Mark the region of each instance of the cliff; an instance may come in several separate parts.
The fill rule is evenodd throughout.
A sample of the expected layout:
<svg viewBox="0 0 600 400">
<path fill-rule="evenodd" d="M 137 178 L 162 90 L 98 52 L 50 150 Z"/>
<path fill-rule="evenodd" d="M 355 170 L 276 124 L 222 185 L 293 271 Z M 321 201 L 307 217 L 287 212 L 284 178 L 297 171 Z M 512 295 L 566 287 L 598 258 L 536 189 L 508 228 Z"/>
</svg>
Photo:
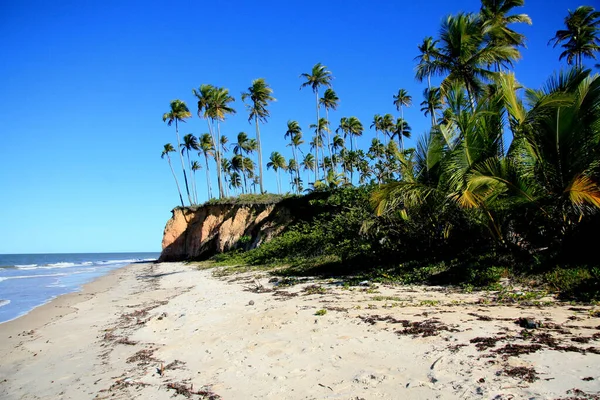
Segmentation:
<svg viewBox="0 0 600 400">
<path fill-rule="evenodd" d="M 164 232 L 162 243 L 162 251 L 159 261 L 169 261 L 193 259 L 197 260 L 206 259 L 215 254 L 236 248 L 242 248 L 246 250 L 256 247 L 278 234 L 293 221 L 289 206 L 280 202 L 273 204 L 212 204 L 196 207 L 176 208 L 172 210 L 172 218 L 167 222 Z"/>
</svg>

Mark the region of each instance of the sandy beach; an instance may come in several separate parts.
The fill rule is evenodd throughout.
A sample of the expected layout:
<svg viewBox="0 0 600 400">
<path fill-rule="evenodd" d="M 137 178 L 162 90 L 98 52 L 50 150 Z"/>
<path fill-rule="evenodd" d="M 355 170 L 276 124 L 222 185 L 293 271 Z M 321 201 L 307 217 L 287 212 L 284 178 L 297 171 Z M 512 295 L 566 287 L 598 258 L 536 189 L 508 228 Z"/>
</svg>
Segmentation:
<svg viewBox="0 0 600 400">
<path fill-rule="evenodd" d="M 218 277 L 214 270 L 203 270 L 181 263 L 141 263 L 122 268 L 85 286 L 82 292 L 62 296 L 20 318 L 0 325 L 0 399 L 170 399 L 174 397 L 239 399 L 258 398 L 281 399 L 439 399 L 597 398 L 600 387 L 600 314 L 597 307 L 558 303 L 548 296 L 531 300 L 516 290 L 512 304 L 494 292 L 463 293 L 440 287 L 389 286 L 364 282 L 362 286 L 348 286 L 335 280 L 281 280 L 264 273 L 248 273 Z"/>
</svg>

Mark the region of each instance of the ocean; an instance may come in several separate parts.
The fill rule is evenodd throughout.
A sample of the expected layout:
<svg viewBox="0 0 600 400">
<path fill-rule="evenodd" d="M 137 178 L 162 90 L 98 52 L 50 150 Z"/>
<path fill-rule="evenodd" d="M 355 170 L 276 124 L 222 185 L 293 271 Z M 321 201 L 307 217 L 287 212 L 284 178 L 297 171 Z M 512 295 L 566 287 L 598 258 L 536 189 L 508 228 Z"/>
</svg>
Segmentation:
<svg viewBox="0 0 600 400">
<path fill-rule="evenodd" d="M 84 284 L 113 270 L 135 262 L 156 260 L 161 253 L 155 252 L 144 252 L 142 253 L 88 253 L 66 254 L 0 254 L 0 323 L 12 320 L 27 313 L 36 307 L 46 303 L 59 295 L 79 291 Z"/>
</svg>

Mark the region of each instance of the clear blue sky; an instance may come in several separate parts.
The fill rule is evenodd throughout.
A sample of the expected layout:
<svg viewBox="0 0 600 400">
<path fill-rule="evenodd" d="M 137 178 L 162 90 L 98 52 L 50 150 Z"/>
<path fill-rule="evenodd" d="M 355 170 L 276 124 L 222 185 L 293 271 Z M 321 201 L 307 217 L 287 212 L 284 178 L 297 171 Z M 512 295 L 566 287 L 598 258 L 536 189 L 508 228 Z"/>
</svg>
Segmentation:
<svg viewBox="0 0 600 400">
<path fill-rule="evenodd" d="M 187 1 L 19 1 L 0 2 L 0 83 L 0 128 L 2 144 L 0 163 L 0 253 L 138 251 L 159 251 L 164 225 L 179 200 L 166 162 L 159 157 L 163 144 L 175 141 L 174 130 L 160 120 L 173 98 L 185 100 L 195 114 L 195 104 L 191 89 L 205 82 L 229 88 L 236 99 L 237 114 L 222 125 L 223 133 L 233 141 L 240 130 L 254 135 L 239 95 L 255 78 L 263 77 L 270 83 L 278 100 L 271 108 L 272 119 L 262 128 L 265 158 L 274 150 L 281 150 L 289 159 L 292 153 L 283 140 L 287 119 L 297 119 L 306 132 L 314 117 L 314 95 L 308 90 L 299 90 L 301 74 L 320 61 L 334 73 L 333 87 L 341 98 L 339 109 L 330 116 L 334 122 L 343 116 L 355 115 L 368 127 L 375 113 L 396 113 L 391 97 L 401 87 L 408 90 L 416 104 L 404 111 L 415 137 L 424 132 L 429 122 L 419 111 L 424 85 L 415 82 L 413 58 L 417 55 L 417 46 L 425 36 L 436 36 L 443 16 L 461 11 L 478 11 L 479 1 L 424 1 L 247 1 L 209 2 Z M 528 42 L 516 69 L 517 77 L 526 86 L 539 87 L 548 75 L 562 66 L 557 60 L 561 50 L 546 46 L 548 41 L 561 26 L 568 9 L 575 9 L 581 2 L 566 0 L 527 0 L 522 11 L 530 15 L 534 25 L 515 28 L 527 35 Z M 195 117 L 181 128 L 181 133 L 206 133 L 206 123 Z M 273 171 L 265 171 L 266 189 L 276 191 Z M 204 171 L 199 171 L 198 184 L 204 201 Z M 366 147 L 373 134 L 366 131 L 359 145 Z"/>
</svg>

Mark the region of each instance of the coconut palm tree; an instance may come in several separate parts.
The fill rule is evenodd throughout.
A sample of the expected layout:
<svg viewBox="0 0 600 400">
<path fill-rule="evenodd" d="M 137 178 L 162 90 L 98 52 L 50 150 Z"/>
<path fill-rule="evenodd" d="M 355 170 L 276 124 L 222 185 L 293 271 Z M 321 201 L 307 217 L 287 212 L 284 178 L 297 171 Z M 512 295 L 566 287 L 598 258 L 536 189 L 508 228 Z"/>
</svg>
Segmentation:
<svg viewBox="0 0 600 400">
<path fill-rule="evenodd" d="M 328 122 L 325 118 L 321 118 L 318 120 L 318 124 L 311 124 L 310 128 L 315 130 L 315 135 L 311 143 L 312 147 L 315 151 L 315 157 L 316 161 L 315 168 L 315 182 L 317 178 L 319 166 L 319 153 L 318 149 L 323 147 L 324 136 L 324 132 L 329 132 Z M 323 170 L 323 171 L 325 175 L 325 170 Z"/>
<path fill-rule="evenodd" d="M 425 88 L 423 93 L 424 99 L 420 104 L 421 106 L 421 110 L 425 116 L 430 115 L 431 119 L 431 125 L 433 129 L 437 124 L 436 111 L 442 109 L 442 102 L 441 93 L 440 88 L 434 87 L 432 88 Z"/>
<path fill-rule="evenodd" d="M 222 167 L 221 153 L 219 146 L 221 140 L 220 123 L 224 121 L 227 116 L 236 112 L 229 104 L 236 100 L 229 94 L 229 90 L 225 88 L 217 87 L 210 85 L 201 85 L 198 90 L 193 89 L 193 93 L 198 99 L 198 115 L 207 119 L 209 128 L 213 142 L 215 160 L 217 167 L 217 178 L 219 189 L 219 196 L 224 198 L 224 189 L 222 183 L 222 174 L 221 165 Z M 216 123 L 216 130 L 213 128 Z"/>
<path fill-rule="evenodd" d="M 382 131 L 382 116 L 379 114 L 375 114 L 373 118 L 373 120 L 370 126 L 370 128 L 374 128 L 376 133 L 376 139 L 379 140 L 378 133 L 380 131 Z"/>
<path fill-rule="evenodd" d="M 177 142 L 178 149 L 181 148 L 181 144 L 178 132 L 178 122 L 185 122 L 186 119 L 191 118 L 191 114 L 185 102 L 177 99 L 170 102 L 170 108 L 169 112 L 163 114 L 163 122 L 166 121 L 168 126 L 171 126 L 174 121 L 175 123 Z M 180 158 L 185 182 L 186 190 L 190 204 L 192 204 L 192 200 L 189 189 L 185 167 L 182 154 L 180 154 Z"/>
<path fill-rule="evenodd" d="M 319 109 L 320 111 L 319 102 L 319 88 L 323 86 L 331 87 L 331 81 L 333 78 L 331 72 L 326 69 L 328 68 L 320 63 L 318 63 L 313 66 L 311 73 L 302 73 L 299 77 L 305 79 L 305 82 L 302 83 L 300 88 L 309 87 L 312 89 L 315 94 L 316 108 L 316 120 L 318 125 L 320 120 Z M 317 159 L 318 162 L 318 156 Z"/>
<path fill-rule="evenodd" d="M 297 177 L 294 175 L 297 175 L 298 169 L 298 165 L 295 159 L 291 158 L 288 162 L 287 166 L 288 164 L 287 171 L 289 172 L 290 176 L 290 188 L 298 193 L 299 193 L 299 189 L 296 185 Z"/>
<path fill-rule="evenodd" d="M 314 156 L 310 153 L 306 153 L 308 154 L 305 154 L 302 162 L 301 165 L 303 167 L 304 171 L 307 171 L 307 182 L 309 182 L 310 181 L 309 172 L 315 170 L 315 160 Z M 316 180 L 316 175 L 315 177 L 315 182 Z"/>
<path fill-rule="evenodd" d="M 351 150 L 356 150 L 358 149 L 356 141 L 356 137 L 361 137 L 364 130 L 363 126 L 359 119 L 354 116 L 352 116 L 347 119 L 348 133 L 350 135 L 351 145 Z M 352 141 L 354 141 L 354 147 L 352 147 Z"/>
<path fill-rule="evenodd" d="M 209 165 L 208 161 L 209 157 L 214 157 L 214 149 L 212 136 L 208 133 L 205 133 L 199 137 L 199 151 L 200 149 L 199 155 L 202 154 L 205 160 L 206 173 L 206 177 L 208 194 L 209 199 L 213 199 L 212 193 L 210 177 L 210 172 Z"/>
<path fill-rule="evenodd" d="M 286 170 L 287 168 L 286 159 L 278 152 L 276 151 L 271 153 L 269 160 L 271 160 L 267 164 L 267 170 L 271 168 L 276 172 L 277 178 L 278 189 L 278 193 L 281 194 L 281 182 L 280 177 L 279 170 Z"/>
<path fill-rule="evenodd" d="M 180 188 L 176 175 L 172 166 L 171 161 L 169 155 L 170 152 L 174 152 L 175 150 L 171 144 L 167 143 L 166 145 L 165 143 L 163 150 L 161 154 L 161 157 L 163 160 L 166 155 L 167 159 L 167 160 L 175 181 L 180 199 L 182 207 L 185 207 Z"/>
<path fill-rule="evenodd" d="M 319 104 L 325 108 L 326 114 L 326 120 L 329 122 L 328 110 L 336 110 L 339 102 L 339 98 L 333 89 L 327 88 L 323 94 L 323 97 L 319 100 Z M 327 145 L 330 157 L 332 156 L 331 147 L 330 131 L 327 131 Z"/>
<path fill-rule="evenodd" d="M 532 24 L 530 17 L 526 14 L 507 15 L 516 7 L 522 7 L 524 4 L 524 0 L 481 0 L 481 7 L 479 15 L 482 23 L 482 29 L 487 38 L 488 42 L 492 45 L 507 45 L 520 47 L 525 45 L 525 36 L 509 28 L 509 24 L 519 23 Z"/>
<path fill-rule="evenodd" d="M 193 150 L 199 150 L 199 145 L 197 139 L 194 135 L 190 133 L 191 134 L 186 134 L 183 138 L 183 144 L 181 144 L 181 151 L 182 155 L 185 151 L 188 164 L 188 170 L 192 176 L 192 165 L 189 154 Z M 193 204 L 197 204 L 198 200 L 197 199 L 197 191 L 195 185 L 195 179 L 196 178 L 192 177 L 192 183 L 191 181 L 192 190 L 192 194 Z"/>
<path fill-rule="evenodd" d="M 247 192 L 246 171 L 244 164 L 246 157 L 243 157 L 244 154 L 249 154 L 253 152 L 257 147 L 257 141 L 249 138 L 245 132 L 240 132 L 237 137 L 237 141 L 234 145 L 233 151 L 235 155 L 239 155 L 240 167 L 240 171 L 242 172 L 244 179 L 244 192 Z"/>
<path fill-rule="evenodd" d="M 198 199 L 196 181 L 196 174 L 195 176 L 196 171 L 202 169 L 201 165 L 198 161 L 194 160 L 191 164 L 191 168 L 192 180 L 194 190 L 195 200 L 196 204 L 198 204 Z"/>
<path fill-rule="evenodd" d="M 554 47 L 560 44 L 564 51 L 560 54 L 559 61 L 566 57 L 568 65 L 575 64 L 576 68 L 583 68 L 583 57 L 596 59 L 596 53 L 600 51 L 600 13 L 590 6 L 580 6 L 574 11 L 569 10 L 568 16 L 564 19 L 566 29 L 558 30 L 550 42 L 554 41 Z"/>
<path fill-rule="evenodd" d="M 434 53 L 438 50 L 436 47 L 438 41 L 433 39 L 432 37 L 426 37 L 423 41 L 418 47 L 420 53 L 415 59 L 418 63 L 416 70 L 416 79 L 421 83 L 426 76 L 427 78 L 428 89 L 431 87 L 431 75 L 435 68 L 435 58 Z"/>
<path fill-rule="evenodd" d="M 395 125 L 394 118 L 390 113 L 384 115 L 381 119 L 380 124 L 380 128 L 382 131 L 386 139 L 386 143 L 388 140 L 390 136 L 391 138 L 391 133 L 394 129 Z"/>
<path fill-rule="evenodd" d="M 412 105 L 412 98 L 405 89 L 399 89 L 396 95 L 393 96 L 393 103 L 396 107 L 397 110 L 401 112 L 401 120 L 404 121 L 403 108 L 404 106 L 409 107 Z M 403 149 L 403 143 L 402 134 L 399 137 L 399 143 L 402 151 Z M 401 130 L 404 131 L 404 129 Z"/>
<path fill-rule="evenodd" d="M 487 68 L 491 65 L 511 65 L 516 60 L 520 58 L 520 53 L 514 46 L 490 44 L 485 39 L 479 17 L 472 14 L 459 13 L 455 16 L 450 16 L 443 22 L 440 35 L 439 49 L 433 51 L 431 55 L 435 58 L 432 73 L 444 76 L 440 86 L 443 94 L 447 93 L 453 82 L 459 82 L 464 85 L 471 103 L 471 108 L 475 108 L 475 98 L 480 92 L 482 88 L 482 80 L 492 80 L 495 73 Z"/>
<path fill-rule="evenodd" d="M 229 191 L 228 189 L 229 185 L 229 181 L 228 176 L 229 178 L 232 172 L 232 168 L 231 161 L 227 158 L 222 158 L 221 161 L 221 169 L 223 173 L 223 178 L 225 185 L 223 185 L 225 190 L 224 191 L 224 197 L 229 197 Z"/>
<path fill-rule="evenodd" d="M 407 139 L 411 137 L 411 128 L 409 124 L 401 118 L 398 118 L 392 130 L 392 138 L 397 136 L 401 151 L 404 151 L 403 138 L 407 138 Z"/>
<path fill-rule="evenodd" d="M 302 131 L 300 126 L 298 122 L 290 119 L 287 123 L 287 129 L 284 135 L 285 139 L 289 138 L 291 143 L 287 146 L 292 146 L 294 160 L 297 166 L 298 163 L 297 152 L 298 147 L 303 143 L 302 138 Z M 297 180 L 301 179 L 300 178 L 299 173 L 299 169 L 297 168 L 295 169 L 297 176 Z"/>
<path fill-rule="evenodd" d="M 247 92 L 242 93 L 242 100 L 245 101 L 249 98 L 250 102 L 247 107 L 249 114 L 248 122 L 254 121 L 256 132 L 256 138 L 258 146 L 258 161 L 259 167 L 260 189 L 261 193 L 264 193 L 262 162 L 262 148 L 260 136 L 259 122 L 266 123 L 267 119 L 270 115 L 268 108 L 269 103 L 277 100 L 272 96 L 273 91 L 263 78 L 252 80 L 251 86 L 247 90 Z"/>
</svg>

